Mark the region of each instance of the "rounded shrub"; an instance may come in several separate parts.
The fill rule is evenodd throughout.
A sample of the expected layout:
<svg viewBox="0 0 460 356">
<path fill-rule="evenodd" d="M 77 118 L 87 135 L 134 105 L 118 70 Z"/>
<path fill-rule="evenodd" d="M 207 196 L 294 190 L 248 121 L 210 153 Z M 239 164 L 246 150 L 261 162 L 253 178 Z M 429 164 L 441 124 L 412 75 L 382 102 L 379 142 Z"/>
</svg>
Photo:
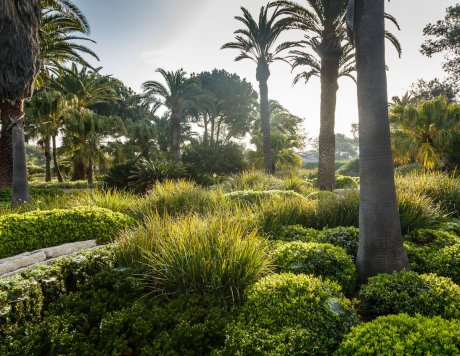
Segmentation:
<svg viewBox="0 0 460 356">
<path fill-rule="evenodd" d="M 354 189 L 358 187 L 358 178 L 349 176 L 338 175 L 336 178 L 336 183 L 335 188 L 338 189 Z"/>
<path fill-rule="evenodd" d="M 352 259 L 355 260 L 358 251 L 359 241 L 359 229 L 355 227 L 343 227 L 339 226 L 339 227 L 329 229 L 325 229 L 319 234 L 318 239 L 319 242 L 328 243 L 343 248 Z"/>
<path fill-rule="evenodd" d="M 311 274 L 316 276 L 320 276 L 338 283 L 346 292 L 350 292 L 355 288 L 357 276 L 354 263 L 342 248 L 329 244 L 298 242 L 289 242 L 278 245 L 273 254 L 275 266 L 279 272 L 291 272 L 297 274 Z"/>
<path fill-rule="evenodd" d="M 260 191 L 247 190 L 243 191 L 236 191 L 229 193 L 225 194 L 225 196 L 229 201 L 238 203 L 253 204 L 260 204 L 260 202 L 266 199 L 275 199 L 298 198 L 303 198 L 302 194 L 289 190 L 272 190 Z"/>
<path fill-rule="evenodd" d="M 390 314 L 406 313 L 410 315 L 420 314 L 426 316 L 441 316 L 446 319 L 455 318 L 460 318 L 460 287 L 454 283 L 448 278 L 438 276 L 434 274 L 424 274 L 420 275 L 414 272 L 403 271 L 391 274 L 381 274 L 370 278 L 367 284 L 362 287 L 360 291 L 361 305 L 365 313 L 372 317 Z"/>
<path fill-rule="evenodd" d="M 450 246 L 460 242 L 460 237 L 454 234 L 445 231 L 441 231 L 430 229 L 420 229 L 415 231 L 414 231 L 406 236 L 405 240 L 420 246 L 428 246 L 434 249 L 438 249 L 442 248 L 446 246 Z"/>
<path fill-rule="evenodd" d="M 296 328 L 303 329 L 303 334 L 308 334 L 313 343 L 304 345 L 303 353 L 330 354 L 340 342 L 342 338 L 358 321 L 358 317 L 350 301 L 343 296 L 340 286 L 334 282 L 311 276 L 300 274 L 284 273 L 286 274 L 275 274 L 261 279 L 248 289 L 245 294 L 246 300 L 241 309 L 238 322 L 242 325 L 235 330 L 243 328 L 251 331 L 253 327 L 268 330 L 260 334 L 272 335 L 286 332 L 286 328 Z M 239 344 L 239 335 L 244 337 L 247 333 L 241 333 L 228 336 Z M 278 337 L 278 343 L 283 343 L 283 337 Z M 303 338 L 296 337 L 301 343 Z"/>
<path fill-rule="evenodd" d="M 419 316 L 415 317 L 411 317 L 405 314 L 380 317 L 370 323 L 366 323 L 353 328 L 352 332 L 347 335 L 336 352 L 335 355 L 407 355 L 460 355 L 460 320 L 454 320 L 448 321 L 439 317 L 431 318 Z"/>
<path fill-rule="evenodd" d="M 452 246 L 448 246 L 438 251 L 434 256 L 431 264 L 431 268 L 434 273 L 447 277 L 451 278 L 455 283 L 460 284 L 460 243 Z"/>
<path fill-rule="evenodd" d="M 45 211 L 35 211 L 22 214 L 11 214 L 0 217 L 0 258 L 14 255 L 19 253 L 70 242 L 95 239 L 99 243 L 105 243 L 111 241 L 119 231 L 133 224 L 133 220 L 129 216 L 106 209 L 94 207 L 85 207 L 81 206 L 66 210 L 60 209 Z"/>
<path fill-rule="evenodd" d="M 290 241 L 297 241 L 312 242 L 317 241 L 320 231 L 315 229 L 309 228 L 305 228 L 300 225 L 288 225 L 290 226 L 285 226 L 281 228 L 279 234 L 274 234 L 271 238 L 275 240 Z"/>
</svg>

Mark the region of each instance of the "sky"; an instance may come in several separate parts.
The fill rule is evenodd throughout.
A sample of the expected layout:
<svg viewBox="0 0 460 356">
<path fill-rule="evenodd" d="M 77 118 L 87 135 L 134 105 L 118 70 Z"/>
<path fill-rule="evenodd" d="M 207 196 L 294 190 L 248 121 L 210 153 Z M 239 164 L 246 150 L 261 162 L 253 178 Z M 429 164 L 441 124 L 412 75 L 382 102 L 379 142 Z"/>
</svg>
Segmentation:
<svg viewBox="0 0 460 356">
<path fill-rule="evenodd" d="M 91 38 L 98 42 L 90 47 L 100 56 L 100 62 L 93 65 L 103 67 L 102 73 L 113 75 L 137 92 L 141 91 L 141 84 L 148 80 L 161 80 L 160 74 L 154 72 L 158 68 L 176 70 L 182 68 L 189 73 L 222 69 L 235 73 L 251 82 L 257 91 L 259 86 L 255 78 L 255 64 L 251 61 L 234 62 L 237 50 L 219 50 L 223 44 L 233 40 L 233 31 L 241 26 L 233 17 L 241 14 L 240 6 L 245 6 L 255 17 L 268 0 L 74 0 L 87 17 L 91 27 Z M 419 51 L 423 40 L 423 28 L 427 24 L 444 18 L 446 8 L 456 4 L 459 0 L 393 0 L 385 3 L 386 11 L 396 17 L 401 27 L 400 32 L 390 23 L 387 29 L 396 34 L 402 45 L 403 55 L 400 60 L 395 49 L 387 44 L 388 86 L 389 97 L 404 94 L 415 81 L 422 78 L 427 80 L 444 76 L 441 65 L 443 59 L 442 55 L 431 58 L 424 57 Z M 271 76 L 269 80 L 269 97 L 278 101 L 295 115 L 304 118 L 304 128 L 309 137 L 317 137 L 319 130 L 320 80 L 316 77 L 306 84 L 292 85 L 293 75 L 288 64 L 279 61 L 271 65 Z M 356 86 L 349 78 L 339 79 L 336 119 L 336 132 L 351 136 L 351 124 L 358 121 L 357 112 Z M 299 39 L 298 34 L 294 32 L 285 35 L 282 39 Z"/>
</svg>

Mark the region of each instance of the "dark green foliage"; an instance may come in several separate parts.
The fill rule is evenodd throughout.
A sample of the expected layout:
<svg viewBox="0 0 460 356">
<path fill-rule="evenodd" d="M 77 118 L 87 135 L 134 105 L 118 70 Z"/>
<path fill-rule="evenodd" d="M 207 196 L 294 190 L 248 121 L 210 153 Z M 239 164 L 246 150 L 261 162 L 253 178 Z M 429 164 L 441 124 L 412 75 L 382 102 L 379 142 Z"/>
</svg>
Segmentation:
<svg viewBox="0 0 460 356">
<path fill-rule="evenodd" d="M 327 243 L 343 248 L 352 259 L 355 260 L 357 254 L 359 242 L 359 229 L 355 227 L 343 227 L 339 226 L 339 227 L 329 229 L 325 229 L 319 234 L 317 242 Z"/>
<path fill-rule="evenodd" d="M 373 317 L 390 314 L 406 313 L 410 315 L 420 314 L 426 316 L 440 316 L 447 319 L 455 318 L 460 319 L 460 287 L 454 283 L 448 278 L 436 276 L 435 274 L 424 274 L 420 275 L 414 272 L 408 272 L 404 271 L 391 274 L 381 274 L 370 278 L 367 284 L 363 286 L 360 291 L 361 305 L 365 314 Z"/>
<path fill-rule="evenodd" d="M 434 255 L 431 268 L 434 273 L 451 278 L 455 283 L 460 284 L 460 243 L 455 245 L 446 247 L 440 250 Z"/>
<path fill-rule="evenodd" d="M 337 169 L 336 173 L 340 175 L 355 177 L 359 177 L 359 160 L 357 157 L 356 159 L 349 161 L 341 166 L 341 167 Z"/>
<path fill-rule="evenodd" d="M 357 275 L 354 263 L 342 248 L 327 244 L 301 242 L 300 241 L 283 243 L 278 245 L 273 253 L 274 263 L 278 272 L 282 273 L 287 272 L 291 272 L 295 274 L 310 274 L 322 277 L 338 283 L 346 293 L 352 292 L 356 284 Z"/>
<path fill-rule="evenodd" d="M 438 249 L 458 243 L 460 243 L 460 236 L 455 235 L 451 233 L 447 232 L 430 229 L 421 229 L 414 231 L 406 236 L 404 239 L 419 246 L 428 246 L 434 249 Z"/>
<path fill-rule="evenodd" d="M 350 301 L 342 295 L 340 286 L 335 283 L 310 276 L 287 273 L 265 277 L 248 289 L 246 293 L 246 303 L 242 306 L 237 323 L 228 328 L 227 344 L 223 354 L 229 355 L 244 351 L 246 355 L 260 354 L 259 345 L 266 349 L 270 348 L 282 350 L 285 342 L 285 336 L 290 335 L 288 339 L 294 349 L 302 348 L 302 354 L 328 355 L 336 348 L 345 334 L 359 321 Z M 249 340 L 256 340 L 256 335 L 265 338 L 253 343 Z"/>
<path fill-rule="evenodd" d="M 260 204 L 263 200 L 268 199 L 275 199 L 298 198 L 303 199 L 304 197 L 300 194 L 296 192 L 289 190 L 272 190 L 260 191 L 247 190 L 243 191 L 236 191 L 229 193 L 225 195 L 227 199 L 233 202 L 241 203 L 254 204 Z"/>
<path fill-rule="evenodd" d="M 337 351 L 334 355 L 392 355 L 460 355 L 460 321 L 457 320 L 447 321 L 439 317 L 429 318 L 419 316 L 413 317 L 404 314 L 381 317 L 378 318 L 372 322 L 363 324 L 354 328 L 351 333 L 347 335 Z"/>
<path fill-rule="evenodd" d="M 246 163 L 244 158 L 244 154 L 242 146 L 232 142 L 224 144 L 209 144 L 207 145 L 199 142 L 193 141 L 190 145 L 185 148 L 182 157 L 182 162 L 187 166 L 190 173 L 194 176 L 201 174 L 210 174 L 225 175 L 239 173 L 246 169 Z"/>
<path fill-rule="evenodd" d="M 112 189 L 122 190 L 130 188 L 129 187 L 131 173 L 134 169 L 136 161 L 129 161 L 129 162 L 112 166 L 107 173 L 107 174 L 103 179 L 105 187 Z"/>
<path fill-rule="evenodd" d="M 460 237 L 460 220 L 453 220 L 445 223 L 441 226 L 441 230 L 452 233 Z"/>
<path fill-rule="evenodd" d="M 35 211 L 22 214 L 11 214 L 0 217 L 0 257 L 8 257 L 19 253 L 70 242 L 95 239 L 99 243 L 105 243 L 111 241 L 119 231 L 133 224 L 133 220 L 126 215 L 106 209 L 94 207 L 76 207 L 66 210 Z"/>
<path fill-rule="evenodd" d="M 290 241 L 316 242 L 321 231 L 315 229 L 309 228 L 305 228 L 300 225 L 291 225 L 282 227 L 279 233 L 270 237 L 275 240 Z"/>
</svg>

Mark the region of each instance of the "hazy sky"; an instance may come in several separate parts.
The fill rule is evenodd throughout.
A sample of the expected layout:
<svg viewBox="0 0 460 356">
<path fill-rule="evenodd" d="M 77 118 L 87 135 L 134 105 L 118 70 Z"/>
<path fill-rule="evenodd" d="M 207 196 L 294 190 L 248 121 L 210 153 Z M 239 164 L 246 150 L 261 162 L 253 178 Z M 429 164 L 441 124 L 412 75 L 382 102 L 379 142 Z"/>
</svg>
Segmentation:
<svg viewBox="0 0 460 356">
<path fill-rule="evenodd" d="M 92 47 L 101 58 L 99 65 L 103 67 L 103 73 L 114 75 L 136 91 L 140 91 L 141 82 L 158 78 L 159 74 L 154 72 L 159 67 L 171 70 L 182 68 L 189 73 L 222 68 L 248 79 L 258 91 L 258 85 L 255 79 L 255 64 L 251 61 L 233 62 L 237 50 L 219 50 L 223 44 L 233 39 L 233 33 L 240 25 L 233 17 L 241 13 L 240 6 L 245 6 L 255 16 L 267 0 L 74 0 L 86 15 L 92 28 L 91 38 L 98 42 Z M 420 78 L 430 79 L 444 75 L 441 68 L 442 56 L 429 59 L 420 54 L 419 49 L 423 39 L 422 30 L 427 23 L 436 21 L 444 17 L 446 8 L 456 4 L 459 0 L 392 0 L 386 3 L 386 10 L 397 18 L 401 27 L 400 33 L 390 23 L 388 29 L 397 35 L 403 47 L 403 56 L 400 60 L 392 46 L 387 46 L 387 53 L 389 96 L 402 95 L 414 81 Z M 319 130 L 320 80 L 315 78 L 306 85 L 302 83 L 292 86 L 292 75 L 286 63 L 276 63 L 271 66 L 271 76 L 269 80 L 269 98 L 278 100 L 293 113 L 306 119 L 304 126 L 309 136 L 317 136 Z M 336 131 L 350 135 L 351 124 L 357 121 L 356 85 L 349 79 L 340 79 L 339 86 L 336 122 Z M 287 37 L 298 38 L 298 34 L 292 33 Z"/>
</svg>

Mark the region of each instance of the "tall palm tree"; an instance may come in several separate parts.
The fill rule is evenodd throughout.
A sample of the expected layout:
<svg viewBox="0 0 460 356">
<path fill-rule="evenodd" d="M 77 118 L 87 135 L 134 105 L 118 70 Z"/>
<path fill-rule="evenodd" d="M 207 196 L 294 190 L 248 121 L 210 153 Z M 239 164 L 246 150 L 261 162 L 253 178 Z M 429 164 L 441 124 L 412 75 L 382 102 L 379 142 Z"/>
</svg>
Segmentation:
<svg viewBox="0 0 460 356">
<path fill-rule="evenodd" d="M 282 0 L 275 2 L 271 5 L 281 7 L 282 11 L 291 21 L 290 27 L 304 32 L 305 39 L 295 44 L 301 49 L 290 51 L 290 57 L 293 61 L 293 68 L 301 66 L 307 66 L 308 70 L 298 74 L 294 80 L 294 84 L 301 79 L 307 81 L 314 76 L 320 77 L 321 83 L 321 93 L 319 151 L 318 184 L 320 189 L 331 190 L 335 187 L 335 117 L 338 82 L 339 77 L 348 77 L 354 80 L 355 62 L 354 49 L 347 37 L 346 27 L 343 20 L 347 7 L 348 0 L 306 0 L 306 7 L 295 2 Z M 396 38 L 390 33 L 386 31 L 385 36 L 392 42 L 400 53 L 400 45 Z M 384 15 L 398 26 L 396 20 L 391 15 Z"/>
<path fill-rule="evenodd" d="M 0 108 L 2 119 L 2 131 L 11 130 L 12 157 L 13 164 L 12 175 L 13 195 L 12 204 L 21 204 L 29 200 L 23 127 L 24 107 L 24 99 L 32 95 L 34 78 L 39 69 L 39 39 L 40 17 L 40 4 L 38 0 L 3 0 L 0 5 Z M 6 144 L 7 152 L 10 148 Z M 1 146 L 6 142 L 0 142 Z"/>
<path fill-rule="evenodd" d="M 181 123 L 184 118 L 185 111 L 189 106 L 193 106 L 202 99 L 204 95 L 200 89 L 196 78 L 187 79 L 186 72 L 182 69 L 174 72 L 165 70 L 160 68 L 156 70 L 163 77 L 165 84 L 158 81 L 148 81 L 143 83 L 142 87 L 146 101 L 158 106 L 165 106 L 170 112 L 170 122 L 171 150 L 173 161 L 177 163 L 181 161 L 180 149 L 181 135 Z"/>
<path fill-rule="evenodd" d="M 269 11 L 270 3 L 260 9 L 258 21 L 254 19 L 247 9 L 241 7 L 244 16 L 237 16 L 234 18 L 242 23 L 244 27 L 235 31 L 235 42 L 230 42 L 225 44 L 221 49 L 235 49 L 241 51 L 240 55 L 235 58 L 235 61 L 249 59 L 255 62 L 257 66 L 256 73 L 256 78 L 259 83 L 260 97 L 260 110 L 263 139 L 263 146 L 265 169 L 268 173 L 273 173 L 275 168 L 274 166 L 270 130 L 270 119 L 268 93 L 268 80 L 270 76 L 270 72 L 269 67 L 272 62 L 279 60 L 286 60 L 280 56 L 282 51 L 290 47 L 290 43 L 285 43 L 275 46 L 280 34 L 286 30 L 289 22 L 286 18 L 282 17 L 279 9 L 276 7 L 270 16 Z"/>
<path fill-rule="evenodd" d="M 359 248 L 357 258 L 357 268 L 361 282 L 379 273 L 388 273 L 409 268 L 409 262 L 402 241 L 400 219 L 398 212 L 395 189 L 393 160 L 392 155 L 388 111 L 387 82 L 386 78 L 385 49 L 384 0 L 354 0 L 351 4 L 347 22 L 351 24 L 355 32 L 358 96 L 359 120 L 360 172 L 360 216 L 359 220 L 360 234 Z"/>
<path fill-rule="evenodd" d="M 460 135 L 460 105 L 456 104 L 449 104 L 445 97 L 439 97 L 433 100 L 421 101 L 416 104 L 409 104 L 405 106 L 404 100 L 398 105 L 392 108 L 390 117 L 391 121 L 393 150 L 397 162 L 402 164 L 418 162 L 422 163 L 426 169 L 433 169 L 442 165 L 444 156 L 453 145 L 454 139 Z"/>
</svg>

